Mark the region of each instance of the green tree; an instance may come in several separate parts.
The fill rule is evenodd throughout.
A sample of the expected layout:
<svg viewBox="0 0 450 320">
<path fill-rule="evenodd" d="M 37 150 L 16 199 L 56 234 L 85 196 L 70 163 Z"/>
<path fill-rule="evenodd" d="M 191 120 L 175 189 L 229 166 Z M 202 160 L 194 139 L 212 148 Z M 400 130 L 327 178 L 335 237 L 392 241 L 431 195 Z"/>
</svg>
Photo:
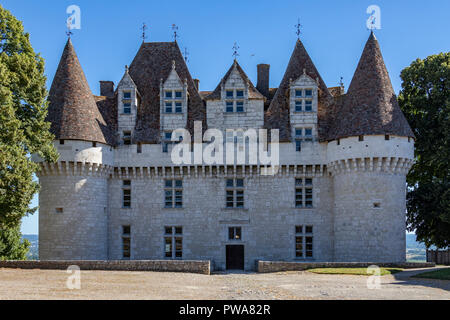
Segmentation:
<svg viewBox="0 0 450 320">
<path fill-rule="evenodd" d="M 407 201 L 407 222 L 409 231 L 416 230 L 417 240 L 425 243 L 427 247 L 434 245 L 439 248 L 444 248 L 450 245 L 450 115 L 450 52 L 430 56 L 423 60 L 418 59 L 401 72 L 402 88 L 399 97 L 399 103 L 413 130 L 416 137 L 415 146 L 415 153 L 416 161 L 407 177 L 408 188 Z"/>
<path fill-rule="evenodd" d="M 39 55 L 35 53 L 29 41 L 29 34 L 24 32 L 23 25 L 7 10 L 0 6 L 0 259 L 24 259 L 28 247 L 27 242 L 21 242 L 20 235 L 20 228 L 21 220 L 25 215 L 33 213 L 37 208 L 28 208 L 33 196 L 39 189 L 39 184 L 32 178 L 39 166 L 31 161 L 31 154 L 36 154 L 48 161 L 56 161 L 58 155 L 52 144 L 53 137 L 49 131 L 50 125 L 45 119 L 47 114 L 46 89 L 46 78 L 44 74 L 44 61 Z"/>
</svg>

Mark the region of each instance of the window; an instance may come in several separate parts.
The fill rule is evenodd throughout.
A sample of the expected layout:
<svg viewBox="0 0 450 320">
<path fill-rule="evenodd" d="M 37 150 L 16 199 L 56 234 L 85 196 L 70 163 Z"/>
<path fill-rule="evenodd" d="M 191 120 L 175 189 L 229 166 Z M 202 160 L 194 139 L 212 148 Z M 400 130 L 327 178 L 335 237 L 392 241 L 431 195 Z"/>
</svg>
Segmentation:
<svg viewBox="0 0 450 320">
<path fill-rule="evenodd" d="M 126 225 L 122 226 L 122 257 L 125 259 L 129 259 L 131 255 L 131 228 L 129 225 Z"/>
<path fill-rule="evenodd" d="M 244 112 L 244 90 L 240 89 L 236 90 L 226 90 L 225 112 L 227 113 L 238 112 Z"/>
<path fill-rule="evenodd" d="M 165 180 L 165 207 L 168 208 L 181 208 L 182 206 L 183 201 L 182 197 L 183 189 L 183 181 L 181 180 Z"/>
<path fill-rule="evenodd" d="M 312 208 L 313 206 L 313 183 L 312 178 L 307 178 L 303 179 L 301 178 L 297 178 L 299 179 L 295 179 L 295 207 L 298 208 Z"/>
<path fill-rule="evenodd" d="M 312 106 L 313 90 L 311 89 L 295 89 L 295 112 L 301 112 L 303 111 L 307 112 L 311 112 L 312 110 Z"/>
<path fill-rule="evenodd" d="M 124 102 L 123 105 L 123 113 L 126 114 L 131 114 L 131 103 L 129 102 Z"/>
<path fill-rule="evenodd" d="M 59 143 L 60 141 L 60 145 L 64 145 L 64 143 L 65 143 L 63 139 L 60 139 Z"/>
<path fill-rule="evenodd" d="M 123 208 L 131 208 L 131 180 L 123 180 L 122 192 L 123 196 L 123 205 L 122 203 Z"/>
<path fill-rule="evenodd" d="M 295 143 L 296 151 L 300 153 L 301 149 L 302 141 L 308 142 L 312 142 L 313 140 L 313 129 L 311 128 L 296 128 L 295 131 Z"/>
<path fill-rule="evenodd" d="M 304 226 L 295 226 L 295 258 L 313 258 L 313 226 Z"/>
<path fill-rule="evenodd" d="M 228 229 L 229 233 L 228 231 L 229 236 L 229 240 L 241 240 L 241 227 L 229 227 Z"/>
<path fill-rule="evenodd" d="M 178 258 L 182 258 L 182 248 L 183 250 L 182 241 L 183 228 L 180 226 L 171 227 L 173 226 L 167 226 L 163 229 L 165 230 L 164 241 L 164 253 L 166 258 L 172 258 L 170 259 Z"/>
<path fill-rule="evenodd" d="M 62 214 L 63 212 L 63 208 L 55 208 L 55 212 L 58 214 Z"/>
<path fill-rule="evenodd" d="M 358 139 L 359 137 L 359 141 L 364 141 L 364 136 L 363 135 L 359 135 Z"/>
<path fill-rule="evenodd" d="M 390 136 L 389 135 L 385 135 L 385 140 L 390 140 Z"/>
<path fill-rule="evenodd" d="M 123 93 L 123 97 L 124 101 L 126 99 L 131 99 L 131 92 L 129 91 L 124 91 Z"/>
<path fill-rule="evenodd" d="M 243 208 L 244 206 L 244 179 L 227 179 L 226 182 L 226 207 L 229 208 Z"/>
<path fill-rule="evenodd" d="M 164 112 L 167 113 L 182 113 L 182 101 L 183 93 L 182 91 L 178 91 L 166 90 L 165 93 Z"/>
<path fill-rule="evenodd" d="M 137 153 L 142 153 L 142 145 L 143 144 L 139 143 L 137 145 Z"/>
<path fill-rule="evenodd" d="M 182 136 L 179 137 L 179 141 L 178 142 L 170 140 L 172 139 L 172 133 L 171 131 L 167 131 L 166 133 L 165 131 L 162 140 L 162 152 L 167 153 L 169 152 L 169 145 L 175 144 L 181 142 L 182 140 Z"/>
<path fill-rule="evenodd" d="M 126 145 L 131 145 L 131 131 L 123 131 L 123 144 Z"/>
<path fill-rule="evenodd" d="M 295 111 L 297 112 L 301 112 L 302 110 L 302 100 L 296 100 L 295 103 Z"/>
<path fill-rule="evenodd" d="M 301 151 L 302 135 L 302 129 L 300 128 L 296 128 L 295 131 L 295 143 L 296 151 L 299 152 Z"/>
</svg>

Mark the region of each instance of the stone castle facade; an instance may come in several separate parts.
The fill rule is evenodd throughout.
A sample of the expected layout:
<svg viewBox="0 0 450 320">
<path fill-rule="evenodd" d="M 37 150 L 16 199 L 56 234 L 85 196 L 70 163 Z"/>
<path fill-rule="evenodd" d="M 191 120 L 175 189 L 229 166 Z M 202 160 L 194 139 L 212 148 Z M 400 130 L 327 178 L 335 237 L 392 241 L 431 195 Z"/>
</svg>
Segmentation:
<svg viewBox="0 0 450 320">
<path fill-rule="evenodd" d="M 255 260 L 400 262 L 405 260 L 405 177 L 414 159 L 414 135 L 400 110 L 375 36 L 370 34 L 347 94 L 342 87 L 327 88 L 300 40 L 296 44 L 284 76 L 278 88 L 269 88 L 269 65 L 259 64 L 256 88 L 236 60 L 213 92 L 199 91 L 199 81 L 192 78 L 176 42 L 143 43 L 133 61 L 116 87 L 112 81 L 100 81 L 101 96 L 92 95 L 70 39 L 66 45 L 50 90 L 48 118 L 60 157 L 57 163 L 41 162 L 40 179 L 39 247 L 41 260 L 74 260 L 159 259 L 212 260 L 216 269 L 254 269 Z M 170 140 L 172 130 L 186 127 L 192 134 L 197 121 L 204 129 L 279 129 L 280 164 L 274 175 L 261 175 L 261 163 L 229 164 L 174 164 L 170 156 L 175 143 Z M 226 138 L 240 142 L 244 139 L 238 131 Z"/>
</svg>

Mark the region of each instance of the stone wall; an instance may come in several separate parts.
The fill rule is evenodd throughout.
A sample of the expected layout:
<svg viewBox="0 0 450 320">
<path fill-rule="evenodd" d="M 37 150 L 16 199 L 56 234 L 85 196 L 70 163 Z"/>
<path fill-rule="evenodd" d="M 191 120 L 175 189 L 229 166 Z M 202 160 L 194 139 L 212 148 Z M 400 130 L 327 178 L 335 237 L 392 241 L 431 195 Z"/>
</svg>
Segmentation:
<svg viewBox="0 0 450 320">
<path fill-rule="evenodd" d="M 379 267 L 404 268 L 428 268 L 436 266 L 434 263 L 420 263 L 414 262 L 392 263 L 351 262 L 311 262 L 307 263 L 301 262 L 270 261 L 257 261 L 256 266 L 257 272 L 264 273 L 276 272 L 289 271 L 301 271 L 314 268 L 366 268 L 372 265 L 375 265 Z"/>
<path fill-rule="evenodd" d="M 0 261 L 0 268 L 40 269 L 45 269 L 64 270 L 73 265 L 79 266 L 81 270 L 98 270 L 131 271 L 151 271 L 174 272 L 181 272 L 196 273 L 210 275 L 211 265 L 210 261 L 170 260 L 132 260 L 104 261 L 100 260 L 96 261 L 89 261 L 85 260 L 81 261 L 33 261 Z"/>
</svg>

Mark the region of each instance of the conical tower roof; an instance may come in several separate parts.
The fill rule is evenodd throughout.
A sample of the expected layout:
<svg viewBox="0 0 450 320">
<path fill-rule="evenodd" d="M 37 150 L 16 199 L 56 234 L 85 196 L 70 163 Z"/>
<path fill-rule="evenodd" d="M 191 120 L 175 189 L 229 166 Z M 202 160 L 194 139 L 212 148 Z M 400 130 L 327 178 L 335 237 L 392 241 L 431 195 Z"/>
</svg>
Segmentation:
<svg viewBox="0 0 450 320">
<path fill-rule="evenodd" d="M 347 93 L 342 103 L 336 107 L 331 127 L 328 133 L 328 140 L 361 135 L 395 135 L 407 137 L 415 137 L 398 104 L 381 52 L 379 44 L 373 32 L 372 32 L 366 44 Z"/>
<path fill-rule="evenodd" d="M 300 39 L 297 41 L 283 78 L 274 96 L 266 113 L 266 127 L 270 129 L 280 129 L 280 141 L 289 141 L 291 137 L 290 122 L 290 108 L 289 104 L 290 88 L 290 81 L 296 81 L 302 74 L 306 74 L 314 80 L 318 81 L 318 105 L 319 137 L 323 137 L 327 130 L 327 122 L 326 120 L 328 107 L 333 103 L 333 99 L 318 71 Z"/>
<path fill-rule="evenodd" d="M 51 132 L 55 135 L 55 139 L 80 140 L 107 143 L 104 136 L 103 132 L 108 130 L 107 126 L 98 108 L 76 54 L 71 41 L 69 38 L 66 44 L 55 75 L 49 94 L 49 106 L 47 120 L 51 122 Z"/>
</svg>

